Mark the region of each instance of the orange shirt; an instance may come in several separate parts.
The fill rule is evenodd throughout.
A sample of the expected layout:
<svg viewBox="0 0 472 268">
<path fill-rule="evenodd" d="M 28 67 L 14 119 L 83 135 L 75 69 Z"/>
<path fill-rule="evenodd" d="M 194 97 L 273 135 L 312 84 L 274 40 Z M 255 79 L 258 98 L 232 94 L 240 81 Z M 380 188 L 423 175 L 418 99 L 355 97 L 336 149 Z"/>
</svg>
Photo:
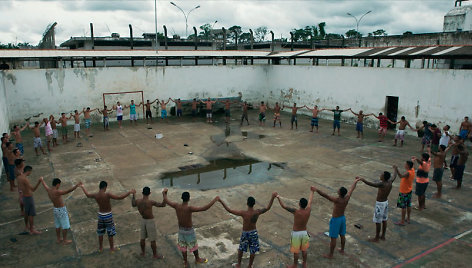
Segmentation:
<svg viewBox="0 0 472 268">
<path fill-rule="evenodd" d="M 401 179 L 400 188 L 400 193 L 407 194 L 411 192 L 413 187 L 413 183 L 415 176 L 415 171 L 413 167 L 412 169 L 408 170 L 408 177 L 405 177 Z"/>
<path fill-rule="evenodd" d="M 417 174 L 416 182 L 419 183 L 428 183 L 429 181 L 428 174 L 430 169 L 431 163 L 430 159 L 426 162 L 427 161 L 423 161 L 421 165 L 418 167 Z"/>
</svg>

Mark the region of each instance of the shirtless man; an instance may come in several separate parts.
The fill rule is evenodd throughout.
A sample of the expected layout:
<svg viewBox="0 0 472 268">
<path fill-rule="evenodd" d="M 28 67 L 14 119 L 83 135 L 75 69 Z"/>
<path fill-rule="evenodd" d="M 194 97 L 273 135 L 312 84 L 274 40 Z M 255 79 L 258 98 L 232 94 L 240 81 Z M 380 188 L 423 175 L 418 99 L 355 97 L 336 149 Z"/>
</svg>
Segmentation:
<svg viewBox="0 0 472 268">
<path fill-rule="evenodd" d="M 309 237 L 306 226 L 311 214 L 311 206 L 313 199 L 314 191 L 317 189 L 312 185 L 310 189 L 311 191 L 310 196 L 308 202 L 305 198 L 301 198 L 299 202 L 299 208 L 297 209 L 291 207 L 287 207 L 282 201 L 280 196 L 277 194 L 277 198 L 281 207 L 294 215 L 294 219 L 293 230 L 291 236 L 291 245 L 290 250 L 293 254 L 294 258 L 294 261 L 292 265 L 287 268 L 294 268 L 298 267 L 299 252 L 302 251 L 303 267 L 306 268 L 307 266 L 307 250 L 309 246 Z"/>
<path fill-rule="evenodd" d="M 459 136 L 464 140 L 466 140 L 469 135 L 472 128 L 472 123 L 470 122 L 469 121 L 469 117 L 465 116 L 467 117 L 464 117 L 464 121 L 461 123 L 459 131 L 460 132 Z"/>
<path fill-rule="evenodd" d="M 268 109 L 267 105 L 265 105 L 263 101 L 262 101 L 259 108 L 259 118 L 260 126 L 264 126 L 265 125 L 266 115 L 266 110 Z"/>
<path fill-rule="evenodd" d="M 154 218 L 152 210 L 153 206 L 158 207 L 164 207 L 166 206 L 165 202 L 160 203 L 148 198 L 151 193 L 149 187 L 144 187 L 142 192 L 143 198 L 139 199 L 135 199 L 135 193 L 132 194 L 132 206 L 137 208 L 142 217 L 141 222 L 140 244 L 142 252 L 141 256 L 145 257 L 145 239 L 148 238 L 151 242 L 151 246 L 153 253 L 153 258 L 158 259 L 163 259 L 163 255 L 158 255 L 156 245 L 157 233 L 155 225 Z"/>
<path fill-rule="evenodd" d="M 334 113 L 333 128 L 332 136 L 333 135 L 334 137 L 335 131 L 337 128 L 338 136 L 340 136 L 340 127 L 341 113 L 352 109 L 349 108 L 344 110 L 340 110 L 339 106 L 336 106 L 336 109 L 332 110 L 326 109 L 322 109 L 322 111 L 325 110 L 330 111 Z"/>
<path fill-rule="evenodd" d="M 243 124 L 244 119 L 246 119 L 247 123 L 247 125 L 249 125 L 248 116 L 248 103 L 245 101 L 242 106 L 242 113 L 240 126 L 244 125 Z"/>
<path fill-rule="evenodd" d="M 80 137 L 80 115 L 85 111 L 83 111 L 79 113 L 78 110 L 75 110 L 73 115 L 72 115 L 74 118 L 74 135 L 75 139 L 81 138 Z"/>
<path fill-rule="evenodd" d="M 22 156 L 17 157 L 19 158 L 15 159 L 15 168 L 14 172 L 15 174 L 15 178 L 19 177 L 23 173 L 25 165 L 24 162 L 26 161 L 20 157 Z M 21 216 L 24 216 L 24 210 L 23 197 L 23 193 L 18 189 L 19 198 L 18 199 L 19 204 L 20 208 L 20 212 Z M 19 154 L 19 150 L 18 149 L 14 149 L 17 150 Z"/>
<path fill-rule="evenodd" d="M 54 206 L 53 211 L 54 221 L 56 230 L 57 244 L 67 245 L 73 242 L 71 240 L 67 240 L 67 233 L 70 228 L 70 224 L 68 212 L 61 195 L 64 195 L 70 193 L 82 185 L 81 181 L 75 185 L 67 190 L 60 190 L 61 180 L 55 177 L 52 182 L 52 186 L 50 189 L 43 180 L 40 180 Z M 62 240 L 61 237 L 61 229 L 62 231 Z"/>
<path fill-rule="evenodd" d="M 109 129 L 109 120 L 108 113 L 112 113 L 113 111 L 113 109 L 107 109 L 107 107 L 105 104 L 103 110 L 97 109 L 99 113 L 103 115 L 103 123 L 104 131 L 108 131 Z"/>
<path fill-rule="evenodd" d="M 14 192 L 14 188 L 16 187 L 14 180 L 15 182 L 15 175 L 14 171 L 15 165 L 14 167 L 15 156 L 13 152 L 14 148 L 12 143 L 10 142 L 6 142 L 5 147 L 5 153 L 4 155 L 7 159 L 7 171 L 8 169 L 7 175 L 8 173 L 7 179 L 9 180 L 10 186 L 10 191 Z"/>
<path fill-rule="evenodd" d="M 57 140 L 58 136 L 57 123 L 59 123 L 60 122 L 56 121 L 53 115 L 50 115 L 49 119 L 50 125 L 51 123 L 51 128 L 53 132 L 52 139 L 53 147 L 59 146 L 58 145 Z"/>
<path fill-rule="evenodd" d="M 465 147 L 463 144 L 459 144 L 457 147 L 459 154 L 459 158 L 457 162 L 457 165 L 455 169 L 454 178 L 457 182 L 456 190 L 461 188 L 463 176 L 465 168 L 465 164 L 467 161 L 469 153 L 467 152 Z"/>
<path fill-rule="evenodd" d="M 72 115 L 71 115 L 68 117 L 66 117 L 65 113 L 61 113 L 61 117 L 60 117 L 58 122 L 61 123 L 61 133 L 63 141 L 63 144 L 67 143 L 68 139 L 67 121 L 72 118 Z"/>
<path fill-rule="evenodd" d="M 195 255 L 195 260 L 196 264 L 209 262 L 206 258 L 199 257 L 197 239 L 193 228 L 192 217 L 192 213 L 204 211 L 208 210 L 219 198 L 218 196 L 214 198 L 211 202 L 204 206 L 200 207 L 189 206 L 190 194 L 187 192 L 182 193 L 182 204 L 175 203 L 169 200 L 167 196 L 168 190 L 166 187 L 163 191 L 164 202 L 170 206 L 175 209 L 178 221 L 179 228 L 178 237 L 178 249 L 182 252 L 184 264 L 184 267 L 189 267 L 187 256 L 187 249 Z"/>
<path fill-rule="evenodd" d="M 29 122 L 28 122 L 22 127 L 15 125 L 13 128 L 13 132 L 12 130 L 11 134 L 15 139 L 16 145 L 16 149 L 17 147 L 20 151 L 22 156 L 24 153 L 24 149 L 22 137 L 21 132 L 25 130 L 25 129 L 29 127 Z"/>
<path fill-rule="evenodd" d="M 212 123 L 212 105 L 216 103 L 216 101 L 210 101 L 212 100 L 208 97 L 207 101 L 201 101 L 202 103 L 206 105 L 206 113 L 207 121 L 208 123 Z"/>
<path fill-rule="evenodd" d="M 305 104 L 305 108 L 313 112 L 311 122 L 311 128 L 310 132 L 313 132 L 315 125 L 316 127 L 316 133 L 318 133 L 318 113 L 324 110 L 319 110 L 317 105 L 315 105 L 313 109 L 311 109 L 307 106 Z"/>
<path fill-rule="evenodd" d="M 180 98 L 176 100 L 170 98 L 170 100 L 176 104 L 177 108 L 176 115 L 178 118 L 182 118 L 183 112 L 182 107 L 182 103 L 183 103 Z"/>
<path fill-rule="evenodd" d="M 45 129 L 45 134 L 47 145 L 48 152 L 51 152 L 52 150 L 50 146 L 50 144 L 53 138 L 53 132 L 51 124 L 47 118 L 43 118 L 43 122 Z"/>
<path fill-rule="evenodd" d="M 351 110 L 353 109 L 349 109 L 353 115 L 357 116 L 356 130 L 357 132 L 357 138 L 359 138 L 363 139 L 363 124 L 364 118 L 375 114 L 364 114 L 362 110 L 360 110 L 358 114 Z"/>
<path fill-rule="evenodd" d="M 422 130 L 424 130 L 424 134 L 422 139 L 421 142 L 422 146 L 420 152 L 423 152 L 426 145 L 427 151 L 430 151 L 431 141 L 433 134 L 431 127 L 432 124 L 427 122 L 428 121 L 423 121 L 423 125 L 417 129 L 417 131 Z"/>
<path fill-rule="evenodd" d="M 169 98 L 166 103 L 164 100 L 161 100 L 160 104 L 161 110 L 161 120 L 164 120 L 165 119 L 167 123 L 167 113 L 166 106 L 170 101 L 171 99 Z"/>
<path fill-rule="evenodd" d="M 192 102 L 192 116 L 194 121 L 195 119 L 195 118 L 197 115 L 197 105 L 198 103 L 195 97 Z"/>
<path fill-rule="evenodd" d="M 295 122 L 296 129 L 298 129 L 297 114 L 298 109 L 304 108 L 306 106 L 297 107 L 295 102 L 293 106 L 294 107 L 284 106 L 284 108 L 291 108 L 291 130 L 293 130 L 293 125 Z"/>
<path fill-rule="evenodd" d="M 110 199 L 121 200 L 133 193 L 137 192 L 133 189 L 125 193 L 120 195 L 116 195 L 109 192 L 106 192 L 107 188 L 107 182 L 101 181 L 99 185 L 99 192 L 90 194 L 85 189 L 84 185 L 80 185 L 85 195 L 89 198 L 94 198 L 97 203 L 99 207 L 97 232 L 99 240 L 99 252 L 103 252 L 103 237 L 107 232 L 111 252 L 114 252 L 115 250 L 113 242 L 113 238 L 116 234 L 115 225 L 113 219 Z"/>
<path fill-rule="evenodd" d="M 348 192 L 346 188 L 342 187 L 338 190 L 338 197 L 330 196 L 320 190 L 315 188 L 315 191 L 323 197 L 334 203 L 334 206 L 329 226 L 329 235 L 331 239 L 330 246 L 330 253 L 322 256 L 331 260 L 333 257 L 334 250 L 336 246 L 336 242 L 338 235 L 341 237 L 341 248 L 337 250 L 342 254 L 344 254 L 345 241 L 346 225 L 346 220 L 344 214 L 345 210 L 347 206 L 351 196 L 357 184 L 360 180 L 358 177 L 355 181 Z"/>
<path fill-rule="evenodd" d="M 42 143 L 40 135 L 40 126 L 39 122 L 35 122 L 35 123 L 34 127 L 31 127 L 34 137 L 33 139 L 35 152 L 36 152 L 36 156 L 39 156 L 38 147 L 45 156 L 46 154 L 42 146 Z"/>
<path fill-rule="evenodd" d="M 85 126 L 86 130 L 86 134 L 88 137 L 92 137 L 92 135 L 89 135 L 89 131 L 91 126 L 91 117 L 90 113 L 96 110 L 98 110 L 97 108 L 93 109 L 90 109 L 90 107 L 85 108 L 87 109 L 84 108 L 82 112 L 84 115 Z"/>
<path fill-rule="evenodd" d="M 145 105 L 145 111 L 146 123 L 149 124 L 149 119 L 151 120 L 151 124 L 153 122 L 151 109 L 151 105 L 158 100 L 156 99 L 151 102 L 148 99 L 147 102 L 143 105 Z"/>
<path fill-rule="evenodd" d="M 43 179 L 43 177 L 40 177 L 37 183 L 33 188 L 30 183 L 28 178 L 32 172 L 32 167 L 26 166 L 23 171 L 23 174 L 19 175 L 17 179 L 18 179 L 18 183 L 19 191 L 21 191 L 23 195 L 22 199 L 24 206 L 24 219 L 26 231 L 32 234 L 41 234 L 41 232 L 34 229 L 34 216 L 36 216 L 35 203 L 34 205 L 33 193 L 38 187 Z"/>
<path fill-rule="evenodd" d="M 256 252 L 259 252 L 259 240 L 258 233 L 256 228 L 256 224 L 259 216 L 269 211 L 272 205 L 274 200 L 277 196 L 277 192 L 274 192 L 267 207 L 265 208 L 255 210 L 254 207 L 255 203 L 255 199 L 252 197 L 248 197 L 247 202 L 247 210 L 234 210 L 228 207 L 222 200 L 218 200 L 228 212 L 232 214 L 237 216 L 241 216 L 243 220 L 243 228 L 238 251 L 238 261 L 235 267 L 240 268 L 243 254 L 243 252 L 247 252 L 249 247 L 250 255 L 249 263 L 248 267 L 252 268 Z"/>
<path fill-rule="evenodd" d="M 280 114 L 281 108 L 278 103 L 277 101 L 274 108 L 274 121 L 273 125 L 274 129 L 277 121 L 278 121 L 281 129 L 281 116 Z"/>
<path fill-rule="evenodd" d="M 437 192 L 432 196 L 435 198 L 441 198 L 442 192 L 442 180 L 444 169 L 444 165 L 447 152 L 450 147 L 447 147 L 443 145 L 439 145 L 439 151 L 437 152 L 432 152 L 432 155 L 434 155 L 434 160 L 433 165 L 434 169 L 433 176 L 433 181 L 435 181 L 437 186 Z"/>
<path fill-rule="evenodd" d="M 231 115 L 231 104 L 236 103 L 238 103 L 238 101 L 230 102 L 230 100 L 226 100 L 225 103 L 224 109 L 225 113 L 225 122 L 228 123 L 229 123 Z"/>
<path fill-rule="evenodd" d="M 381 240 L 385 240 L 385 236 L 387 227 L 388 213 L 388 197 L 392 189 L 392 185 L 395 180 L 398 174 L 394 171 L 394 177 L 390 181 L 391 174 L 385 170 L 380 176 L 380 181 L 376 182 L 372 182 L 368 181 L 363 178 L 359 179 L 367 185 L 378 189 L 375 208 L 374 211 L 373 221 L 376 225 L 376 234 L 375 238 L 368 240 L 372 242 L 378 242 L 380 238 Z M 380 237 L 381 226 L 382 228 L 382 234 Z"/>
<path fill-rule="evenodd" d="M 394 123 L 388 119 L 388 117 L 384 115 L 382 114 L 384 113 L 379 113 L 379 117 L 374 114 L 372 115 L 379 120 L 379 131 L 378 129 L 379 142 L 383 142 L 384 139 L 387 133 L 388 124 L 389 120 L 392 123 Z"/>
<path fill-rule="evenodd" d="M 9 174 L 7 152 L 7 145 L 6 145 L 8 141 L 8 134 L 6 133 L 4 133 L 1 138 L 2 159 L 3 165 L 4 167 L 7 180 L 9 181 Z M 1 175 L 1 171 L 0 173 Z"/>
<path fill-rule="evenodd" d="M 407 126 L 414 131 L 416 131 L 416 129 L 412 127 L 408 121 L 406 120 L 405 116 L 402 116 L 400 121 L 396 122 L 391 122 L 390 120 L 390 123 L 395 124 L 399 124 L 399 128 L 396 133 L 394 142 L 393 146 L 397 146 L 397 140 L 400 139 L 400 147 L 402 147 L 404 142 L 405 131 L 406 127 Z"/>
</svg>

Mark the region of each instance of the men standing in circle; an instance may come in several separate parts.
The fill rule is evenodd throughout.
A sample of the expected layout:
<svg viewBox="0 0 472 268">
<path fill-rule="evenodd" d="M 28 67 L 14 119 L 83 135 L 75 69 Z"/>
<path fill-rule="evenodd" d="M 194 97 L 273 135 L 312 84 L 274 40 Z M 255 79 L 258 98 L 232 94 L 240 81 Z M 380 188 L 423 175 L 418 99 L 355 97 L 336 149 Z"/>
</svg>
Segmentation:
<svg viewBox="0 0 472 268">
<path fill-rule="evenodd" d="M 405 133 L 406 126 L 409 126 L 413 131 L 417 131 L 416 129 L 412 127 L 406 119 L 405 116 L 402 116 L 400 121 L 396 122 L 390 122 L 393 124 L 399 124 L 399 128 L 396 133 L 394 142 L 393 146 L 397 146 L 397 141 L 399 138 L 400 142 L 400 147 L 402 147 L 403 146 Z"/>
<path fill-rule="evenodd" d="M 123 107 L 120 103 L 119 101 L 118 101 L 115 107 L 113 107 L 116 111 L 117 119 L 119 128 L 122 128 L 123 112 Z"/>
<path fill-rule="evenodd" d="M 419 165 L 417 170 L 416 183 L 416 188 L 415 193 L 418 197 L 418 210 L 422 211 L 421 210 L 425 209 L 425 193 L 429 183 L 429 172 L 431 164 L 430 156 L 427 152 L 422 154 L 422 159 L 418 159 L 414 156 L 411 158 L 413 162 L 417 162 Z"/>
<path fill-rule="evenodd" d="M 324 110 L 318 110 L 318 106 L 316 104 L 313 109 L 311 109 L 307 106 L 305 104 L 305 108 L 311 111 L 312 111 L 311 128 L 310 132 L 313 132 L 315 125 L 316 127 L 316 133 L 318 133 L 318 123 L 319 125 L 318 117 L 318 113 Z"/>
<path fill-rule="evenodd" d="M 379 120 L 379 129 L 378 134 L 379 138 L 378 142 L 383 142 L 384 139 L 387 133 L 388 121 L 390 120 L 386 117 L 388 116 L 383 115 L 383 113 L 379 113 L 379 116 L 372 115 Z M 389 121 L 392 123 L 394 122 Z"/>
<path fill-rule="evenodd" d="M 21 132 L 25 130 L 25 129 L 29 127 L 29 123 L 28 122 L 22 127 L 16 125 L 13 127 L 13 131 L 11 133 L 14 138 L 15 138 L 16 148 L 18 148 L 20 151 L 22 156 L 24 153 L 24 149 L 22 137 Z"/>
<path fill-rule="evenodd" d="M 401 226 L 405 226 L 405 222 L 409 224 L 410 223 L 411 203 L 412 196 L 413 182 L 415 178 L 415 173 L 414 166 L 413 162 L 408 160 L 405 164 L 405 168 L 407 172 L 401 175 L 397 166 L 393 166 L 395 173 L 399 175 L 401 179 L 398 198 L 397 203 L 397 207 L 402 208 L 401 217 L 401 222 L 395 222 L 395 224 Z"/>
<path fill-rule="evenodd" d="M 72 118 L 72 114 L 68 117 L 66 117 L 65 113 L 61 113 L 61 117 L 59 119 L 59 123 L 61 123 L 61 133 L 63 141 L 63 145 L 64 144 L 68 142 L 68 136 L 67 121 L 71 119 Z"/>
<path fill-rule="evenodd" d="M 179 228 L 178 237 L 178 249 L 182 252 L 184 264 L 184 267 L 189 267 L 187 256 L 187 250 L 193 253 L 195 257 L 196 264 L 205 263 L 209 261 L 205 258 L 200 258 L 198 251 L 198 245 L 194 229 L 193 230 L 192 213 L 204 211 L 208 210 L 219 198 L 218 196 L 214 198 L 211 202 L 204 206 L 200 207 L 189 206 L 190 195 L 187 191 L 182 193 L 182 204 L 175 203 L 169 200 L 167 196 L 168 189 L 166 187 L 163 191 L 164 202 L 170 206 L 175 209 L 178 221 Z"/>
<path fill-rule="evenodd" d="M 52 188 L 49 188 L 44 181 L 45 180 L 40 180 L 54 206 L 53 210 L 54 220 L 56 231 L 57 243 L 65 245 L 72 243 L 72 240 L 67 240 L 67 233 L 70 228 L 70 224 L 68 212 L 63 200 L 61 196 L 69 193 L 73 191 L 77 188 L 82 185 L 81 181 L 71 188 L 67 190 L 60 190 L 61 180 L 55 177 L 52 182 Z M 61 229 L 62 231 L 62 240 L 61 237 Z"/>
<path fill-rule="evenodd" d="M 74 119 L 74 135 L 75 139 L 79 139 L 80 137 L 80 116 L 83 112 L 83 111 L 79 113 L 78 110 L 75 110 L 73 115 Z"/>
<path fill-rule="evenodd" d="M 256 224 L 259 216 L 269 211 L 278 193 L 274 192 L 267 207 L 262 209 L 254 210 L 255 200 L 253 197 L 248 197 L 247 201 L 247 205 L 248 209 L 246 211 L 240 210 L 234 210 L 228 207 L 222 200 L 218 200 L 228 212 L 237 216 L 241 216 L 243 220 L 243 229 L 240 241 L 238 252 L 238 261 L 235 267 L 240 268 L 243 254 L 243 252 L 247 252 L 249 247 L 250 255 L 249 263 L 248 267 L 253 267 L 254 257 L 255 259 L 255 253 L 260 251 L 258 232 L 257 233 Z"/>
<path fill-rule="evenodd" d="M 153 122 L 151 109 L 151 105 L 158 100 L 156 98 L 155 100 L 151 102 L 148 99 L 147 102 L 143 105 L 145 105 L 145 110 L 146 116 L 145 114 L 146 119 L 146 123 L 149 124 L 149 119 L 151 120 L 151 124 Z"/>
<path fill-rule="evenodd" d="M 364 118 L 375 114 L 364 114 L 362 110 L 359 111 L 359 113 L 356 113 L 351 110 L 353 109 L 349 109 L 353 115 L 357 116 L 356 130 L 357 132 L 357 138 L 362 138 L 363 140 L 363 124 Z"/>
<path fill-rule="evenodd" d="M 137 105 L 138 107 L 142 104 L 136 105 L 135 106 L 134 100 L 131 100 L 131 104 L 129 106 L 125 105 L 125 108 L 130 108 L 130 124 L 132 124 L 134 120 L 134 124 L 136 125 L 137 123 L 137 114 L 136 109 Z"/>
<path fill-rule="evenodd" d="M 460 133 L 460 137 L 464 140 L 466 140 L 469 135 L 470 132 L 472 128 L 472 123 L 470 122 L 469 121 L 469 117 L 465 116 L 467 117 L 464 117 L 464 121 L 461 123 L 459 131 Z"/>
<path fill-rule="evenodd" d="M 135 193 L 132 194 L 132 206 L 137 208 L 142 217 L 141 222 L 140 246 L 142 251 L 141 256 L 145 257 L 145 239 L 148 238 L 151 242 L 151 246 L 153 253 L 153 258 L 158 259 L 163 259 L 163 256 L 157 254 L 157 249 L 156 245 L 157 233 L 155 225 L 154 218 L 152 210 L 153 206 L 158 207 L 164 207 L 166 206 L 165 202 L 160 203 L 148 198 L 151 193 L 149 187 L 144 187 L 142 192 L 143 198 L 139 199 L 135 199 Z"/>
<path fill-rule="evenodd" d="M 84 117 L 85 122 L 86 134 L 88 137 L 92 137 L 89 132 L 90 131 L 91 123 L 91 117 L 90 113 L 99 109 L 92 109 L 91 111 L 90 107 L 85 108 L 87 109 L 83 109 Z"/>
<path fill-rule="evenodd" d="M 320 190 L 315 188 L 316 192 L 323 197 L 334 203 L 332 215 L 329 225 L 329 235 L 331 239 L 330 246 L 330 250 L 329 254 L 322 255 L 326 258 L 332 259 L 336 245 L 337 236 L 341 236 L 341 248 L 337 250 L 342 254 L 344 254 L 345 242 L 346 224 L 346 220 L 344 214 L 346 208 L 357 183 L 361 180 L 357 177 L 355 181 L 349 190 L 343 187 L 340 188 L 337 193 L 339 197 L 330 196 Z"/>
<path fill-rule="evenodd" d="M 432 152 L 432 155 L 434 155 L 434 161 L 433 165 L 434 169 L 433 174 L 433 181 L 435 181 L 437 186 L 437 192 L 432 196 L 435 198 L 441 198 L 442 192 L 442 180 L 444 169 L 444 165 L 447 152 L 450 147 L 448 149 L 445 145 L 440 145 L 439 147 L 439 151 L 437 152 Z"/>
<path fill-rule="evenodd" d="M 281 108 L 278 103 L 278 102 L 275 103 L 274 112 L 274 121 L 273 125 L 274 129 L 277 121 L 278 121 L 281 129 L 281 113 L 280 115 Z"/>
<path fill-rule="evenodd" d="M 259 118 L 260 126 L 264 126 L 265 125 L 266 115 L 266 111 L 268 108 L 263 101 L 262 101 L 259 108 Z"/>
<path fill-rule="evenodd" d="M 291 207 L 287 207 L 282 201 L 280 196 L 277 194 L 277 198 L 282 208 L 283 208 L 294 215 L 294 219 L 293 230 L 291 236 L 291 245 L 290 250 L 293 254 L 294 258 L 293 264 L 288 268 L 294 268 L 298 267 L 299 252 L 302 251 L 303 267 L 307 267 L 307 250 L 309 246 L 309 237 L 306 226 L 308 221 L 311 214 L 311 206 L 313 199 L 314 192 L 317 189 L 312 185 L 310 189 L 311 191 L 310 196 L 308 202 L 305 198 L 301 198 L 299 202 L 299 208 L 297 209 Z"/>
<path fill-rule="evenodd" d="M 248 116 L 248 103 L 245 101 L 242 106 L 242 113 L 240 126 L 242 126 L 244 119 L 247 121 L 247 125 L 249 125 Z"/>
<path fill-rule="evenodd" d="M 335 133 L 336 128 L 339 136 L 340 136 L 340 127 L 341 113 L 347 111 L 351 109 L 349 108 L 344 110 L 340 110 L 339 106 L 336 106 L 336 109 L 333 110 L 328 110 L 330 111 L 334 113 L 333 130 L 332 135 L 336 134 Z M 322 109 L 323 112 L 323 110 L 327 110 L 329 109 Z"/>
<path fill-rule="evenodd" d="M 393 182 L 394 182 L 397 176 L 396 170 L 394 173 L 394 177 L 390 181 L 391 174 L 385 170 L 380 176 L 380 181 L 376 182 L 370 182 L 362 178 L 359 179 L 367 185 L 378 189 L 375 208 L 374 213 L 373 221 L 376 225 L 376 234 L 375 238 L 368 240 L 372 242 L 378 242 L 380 238 L 380 240 L 385 240 L 385 236 L 387 227 L 388 213 L 388 197 L 391 191 Z M 382 236 L 379 235 L 382 228 Z"/>
<path fill-rule="evenodd" d="M 99 240 L 99 252 L 103 252 L 103 237 L 107 232 L 111 252 L 115 251 L 113 238 L 116 234 L 115 225 L 113 219 L 111 204 L 110 199 L 121 200 L 125 198 L 131 194 L 131 193 L 135 194 L 137 192 L 133 189 L 119 196 L 108 192 L 106 192 L 107 188 L 107 182 L 101 181 L 99 184 L 99 190 L 97 193 L 89 194 L 85 189 L 84 185 L 80 185 L 85 195 L 89 198 L 93 198 L 97 203 L 99 208 L 98 217 L 97 232 Z"/>
</svg>

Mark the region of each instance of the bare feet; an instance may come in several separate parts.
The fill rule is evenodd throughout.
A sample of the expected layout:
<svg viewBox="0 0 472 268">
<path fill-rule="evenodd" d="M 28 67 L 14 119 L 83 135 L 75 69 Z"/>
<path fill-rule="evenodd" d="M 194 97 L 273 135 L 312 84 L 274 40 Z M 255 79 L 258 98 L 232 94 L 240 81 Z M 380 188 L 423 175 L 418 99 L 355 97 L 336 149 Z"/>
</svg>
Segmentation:
<svg viewBox="0 0 472 268">
<path fill-rule="evenodd" d="M 441 195 L 437 194 L 439 193 L 435 193 L 431 196 L 434 198 L 441 198 Z"/>
<path fill-rule="evenodd" d="M 208 259 L 204 258 L 198 258 L 200 259 L 196 259 L 195 263 L 196 261 L 196 265 L 197 264 L 207 263 L 208 261 Z"/>
<path fill-rule="evenodd" d="M 380 240 L 385 241 L 387 239 L 384 237 L 380 237 Z"/>
<path fill-rule="evenodd" d="M 154 255 L 153 258 L 158 260 L 163 259 L 164 259 L 164 256 L 162 255 L 156 254 L 158 255 Z"/>
<path fill-rule="evenodd" d="M 372 238 L 367 240 L 370 242 L 376 243 L 379 242 L 379 238 Z"/>
<path fill-rule="evenodd" d="M 298 265 L 292 264 L 294 265 L 287 265 L 287 268 L 297 268 Z"/>
<path fill-rule="evenodd" d="M 64 240 L 63 243 L 63 245 L 67 245 L 72 243 L 72 240 Z"/>
<path fill-rule="evenodd" d="M 343 255 L 345 254 L 344 250 L 340 248 L 338 248 L 339 253 Z"/>
<path fill-rule="evenodd" d="M 57 244 L 61 244 L 62 242 L 62 240 L 57 240 L 56 242 Z"/>
<path fill-rule="evenodd" d="M 32 235 L 37 234 L 41 234 L 41 232 L 33 229 L 31 231 L 30 229 L 30 234 L 34 234 Z"/>
<path fill-rule="evenodd" d="M 141 257 L 145 257 L 145 253 L 143 252 L 141 252 L 140 255 Z"/>
<path fill-rule="evenodd" d="M 393 224 L 400 226 L 405 226 L 405 223 L 403 222 L 396 222 Z"/>
<path fill-rule="evenodd" d="M 322 257 L 329 259 L 333 259 L 335 258 L 331 255 L 327 254 L 323 254 Z"/>
<path fill-rule="evenodd" d="M 188 262 L 185 261 L 183 262 L 184 268 L 189 268 L 190 267 L 188 263 Z"/>
<path fill-rule="evenodd" d="M 234 263 L 233 262 L 232 267 L 240 268 L 241 267 L 240 264 L 236 263 Z"/>
<path fill-rule="evenodd" d="M 305 262 L 303 262 L 302 265 L 303 268 L 307 268 L 307 263 Z"/>
</svg>

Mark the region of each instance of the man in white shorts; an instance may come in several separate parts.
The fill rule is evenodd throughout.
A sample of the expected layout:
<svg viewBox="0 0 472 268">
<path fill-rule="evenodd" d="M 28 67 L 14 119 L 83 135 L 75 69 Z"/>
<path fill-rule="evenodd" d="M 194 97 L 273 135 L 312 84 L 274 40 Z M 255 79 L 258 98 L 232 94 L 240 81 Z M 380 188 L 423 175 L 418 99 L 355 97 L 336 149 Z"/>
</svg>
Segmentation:
<svg viewBox="0 0 472 268">
<path fill-rule="evenodd" d="M 409 126 L 412 130 L 416 131 L 417 130 L 413 128 L 406 119 L 405 116 L 402 116 L 400 121 L 396 122 L 394 122 L 388 121 L 392 124 L 399 124 L 399 129 L 398 129 L 396 134 L 395 137 L 394 145 L 392 146 L 397 146 L 397 140 L 399 139 L 401 142 L 400 146 L 403 146 L 404 139 L 406 126 Z"/>
<path fill-rule="evenodd" d="M 385 170 L 380 176 L 380 181 L 376 182 L 370 182 L 361 177 L 360 180 L 369 186 L 373 187 L 378 188 L 376 203 L 374 212 L 373 221 L 376 225 L 376 234 L 375 238 L 368 240 L 372 242 L 378 242 L 380 238 L 381 240 L 385 240 L 385 235 L 387 227 L 388 213 L 388 197 L 390 193 L 392 188 L 392 184 L 398 175 L 394 170 L 394 176 L 392 180 L 390 180 L 391 174 Z M 381 226 L 382 228 L 382 235 L 380 236 Z"/>
</svg>

